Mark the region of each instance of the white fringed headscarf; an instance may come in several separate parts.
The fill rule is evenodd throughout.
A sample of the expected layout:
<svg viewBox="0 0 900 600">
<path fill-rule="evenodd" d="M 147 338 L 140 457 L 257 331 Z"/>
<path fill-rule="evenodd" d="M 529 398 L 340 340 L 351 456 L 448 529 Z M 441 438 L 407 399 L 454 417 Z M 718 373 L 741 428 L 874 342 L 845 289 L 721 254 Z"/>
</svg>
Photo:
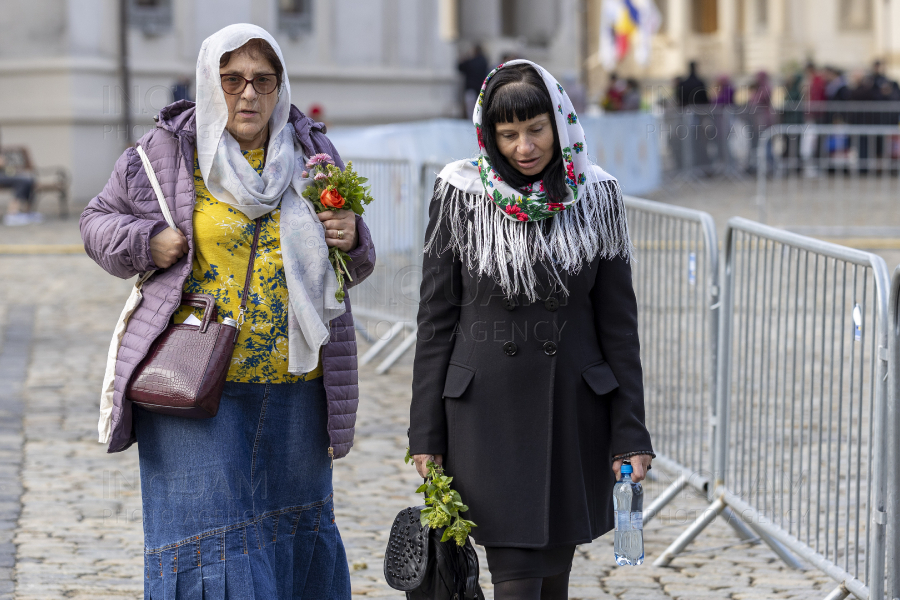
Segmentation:
<svg viewBox="0 0 900 600">
<path fill-rule="evenodd" d="M 288 325 L 289 334 L 288 369 L 291 374 L 305 374 L 318 367 L 320 347 L 329 341 L 329 322 L 345 312 L 345 306 L 334 298 L 338 283 L 329 259 L 323 228 L 310 202 L 300 195 L 310 181 L 301 176 L 306 160 L 288 121 L 291 104 L 289 80 L 280 47 L 268 32 L 253 24 L 235 24 L 222 29 L 203 41 L 197 63 L 197 98 L 196 107 L 198 159 L 202 176 L 209 192 L 216 200 L 231 205 L 252 220 L 281 207 L 280 242 L 289 298 Z M 283 74 L 277 102 L 269 121 L 269 136 L 264 170 L 260 176 L 242 154 L 238 143 L 225 127 L 228 121 L 228 110 L 219 72 L 219 62 L 223 54 L 237 49 L 255 38 L 263 39 L 273 48 L 281 62 Z"/>
<path fill-rule="evenodd" d="M 491 277 L 509 297 L 524 293 L 532 302 L 538 299 L 535 263 L 542 262 L 550 275 L 551 283 L 567 294 L 560 272 L 575 274 L 597 255 L 608 259 L 619 255 L 630 261 L 632 250 L 622 196 L 617 180 L 587 159 L 583 129 L 567 95 L 556 79 L 540 66 L 525 60 L 514 60 L 501 65 L 488 75 L 473 116 L 480 143 L 483 94 L 488 80 L 501 68 L 518 64 L 529 64 L 540 74 L 556 108 L 555 115 L 567 182 L 567 197 L 560 202 L 548 204 L 544 194 L 530 186 L 527 190 L 514 189 L 503 181 L 490 166 L 483 145 L 479 156 L 448 164 L 438 176 L 433 202 L 440 202 L 439 222 L 446 221 L 450 234 L 450 240 L 439 239 L 440 227 L 434 227 L 425 245 L 425 252 L 452 250 L 473 274 Z M 523 220 L 516 215 L 526 212 L 534 217 Z"/>
</svg>

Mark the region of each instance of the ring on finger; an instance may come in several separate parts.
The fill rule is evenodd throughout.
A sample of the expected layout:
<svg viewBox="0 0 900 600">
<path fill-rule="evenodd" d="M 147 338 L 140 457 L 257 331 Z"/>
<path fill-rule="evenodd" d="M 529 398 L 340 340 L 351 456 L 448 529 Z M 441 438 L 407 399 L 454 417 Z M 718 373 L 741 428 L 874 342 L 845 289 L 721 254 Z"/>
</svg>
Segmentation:
<svg viewBox="0 0 900 600">
<path fill-rule="evenodd" d="M 337 233 L 337 237 L 338 239 L 343 240 L 345 234 L 343 230 L 338 230 Z"/>
</svg>

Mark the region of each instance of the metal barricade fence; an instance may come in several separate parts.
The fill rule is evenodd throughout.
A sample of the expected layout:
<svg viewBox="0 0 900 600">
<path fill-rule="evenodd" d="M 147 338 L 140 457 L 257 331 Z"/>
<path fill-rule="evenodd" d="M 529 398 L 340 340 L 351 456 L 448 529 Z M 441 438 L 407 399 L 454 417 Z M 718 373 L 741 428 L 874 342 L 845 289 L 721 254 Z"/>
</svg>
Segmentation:
<svg viewBox="0 0 900 600">
<path fill-rule="evenodd" d="M 726 507 L 734 509 L 761 537 L 773 539 L 841 583 L 831 597 L 881 598 L 884 584 L 887 391 L 888 275 L 884 260 L 875 255 L 794 234 L 736 217 L 728 221 L 719 348 L 717 414 L 723 416 L 715 442 L 715 485 L 712 506 L 653 563 L 664 567 Z"/>
<path fill-rule="evenodd" d="M 840 207 L 840 200 L 848 194 L 865 195 L 867 202 L 889 204 L 900 190 L 900 131 L 896 125 L 833 125 L 799 124 L 773 126 L 762 132 L 756 150 L 757 180 L 756 199 L 759 222 L 766 222 L 768 208 L 773 205 L 789 211 L 795 205 L 804 210 L 797 201 L 813 194 L 818 209 L 827 209 L 830 203 Z"/>
<path fill-rule="evenodd" d="M 747 115 L 741 114 L 732 107 L 707 105 L 695 107 L 682 107 L 661 111 L 657 116 L 658 121 L 659 145 L 663 160 L 664 174 L 670 185 L 697 184 L 709 177 L 723 177 L 735 181 L 747 179 L 746 171 L 749 161 L 749 150 L 753 141 L 752 136 L 743 135 L 749 124 Z"/>
<path fill-rule="evenodd" d="M 650 431 L 657 457 L 653 463 L 675 478 L 644 512 L 644 522 L 649 521 L 688 485 L 705 493 L 711 469 L 710 419 L 715 411 L 716 346 L 718 329 L 718 245 L 713 218 L 704 212 L 631 197 L 625 197 L 629 226 L 636 252 L 636 259 L 633 264 L 633 283 L 638 305 L 647 427 Z"/>
<path fill-rule="evenodd" d="M 398 160 L 347 159 L 352 160 L 354 168 L 360 175 L 367 178 L 374 201 L 366 208 L 365 219 L 375 244 L 377 257 L 375 270 L 363 283 L 350 289 L 350 295 L 356 327 L 360 334 L 373 344 L 360 359 L 361 364 L 367 364 L 389 346 L 392 341 L 405 332 L 405 336 L 376 370 L 382 374 L 415 342 L 419 287 L 421 276 L 421 241 L 424 236 L 423 215 L 423 204 L 420 200 L 419 174 L 411 161 Z"/>
<path fill-rule="evenodd" d="M 888 387 L 887 430 L 886 437 L 888 445 L 886 464 L 889 469 L 886 497 L 887 516 L 886 551 L 885 571 L 886 575 L 886 598 L 893 600 L 900 600 L 900 265 L 893 272 L 889 307 L 890 323 L 890 346 L 888 372 Z"/>
</svg>

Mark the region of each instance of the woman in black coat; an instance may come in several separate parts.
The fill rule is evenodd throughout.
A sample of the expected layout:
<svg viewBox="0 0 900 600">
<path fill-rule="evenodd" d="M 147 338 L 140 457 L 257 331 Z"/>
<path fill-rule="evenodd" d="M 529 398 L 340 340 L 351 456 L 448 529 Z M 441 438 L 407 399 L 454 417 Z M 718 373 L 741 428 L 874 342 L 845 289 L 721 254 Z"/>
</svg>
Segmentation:
<svg viewBox="0 0 900 600">
<path fill-rule="evenodd" d="M 636 307 L 629 260 L 632 252 L 618 183 L 587 159 L 583 131 L 562 87 L 540 66 L 519 59 L 502 65 L 487 77 L 474 115 L 481 155 L 446 166 L 436 184 L 426 240 L 411 411 L 410 450 L 422 475 L 428 459 L 442 464 L 470 510 L 464 516 L 477 524 L 472 537 L 486 548 L 496 599 L 565 598 L 575 545 L 589 542 L 613 528 L 612 490 L 623 458 L 632 458 L 634 480 L 641 481 L 654 453 L 645 424 Z"/>
</svg>

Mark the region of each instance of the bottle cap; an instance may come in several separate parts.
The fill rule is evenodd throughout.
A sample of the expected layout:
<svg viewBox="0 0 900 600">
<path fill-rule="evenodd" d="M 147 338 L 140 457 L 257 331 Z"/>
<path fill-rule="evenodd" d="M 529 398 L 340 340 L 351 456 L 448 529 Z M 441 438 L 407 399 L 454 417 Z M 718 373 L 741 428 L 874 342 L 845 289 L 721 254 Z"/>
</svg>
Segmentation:
<svg viewBox="0 0 900 600">
<path fill-rule="evenodd" d="M 621 467 L 621 472 L 623 475 L 626 474 L 630 474 L 634 471 L 629 461 L 624 461 Z"/>
</svg>

